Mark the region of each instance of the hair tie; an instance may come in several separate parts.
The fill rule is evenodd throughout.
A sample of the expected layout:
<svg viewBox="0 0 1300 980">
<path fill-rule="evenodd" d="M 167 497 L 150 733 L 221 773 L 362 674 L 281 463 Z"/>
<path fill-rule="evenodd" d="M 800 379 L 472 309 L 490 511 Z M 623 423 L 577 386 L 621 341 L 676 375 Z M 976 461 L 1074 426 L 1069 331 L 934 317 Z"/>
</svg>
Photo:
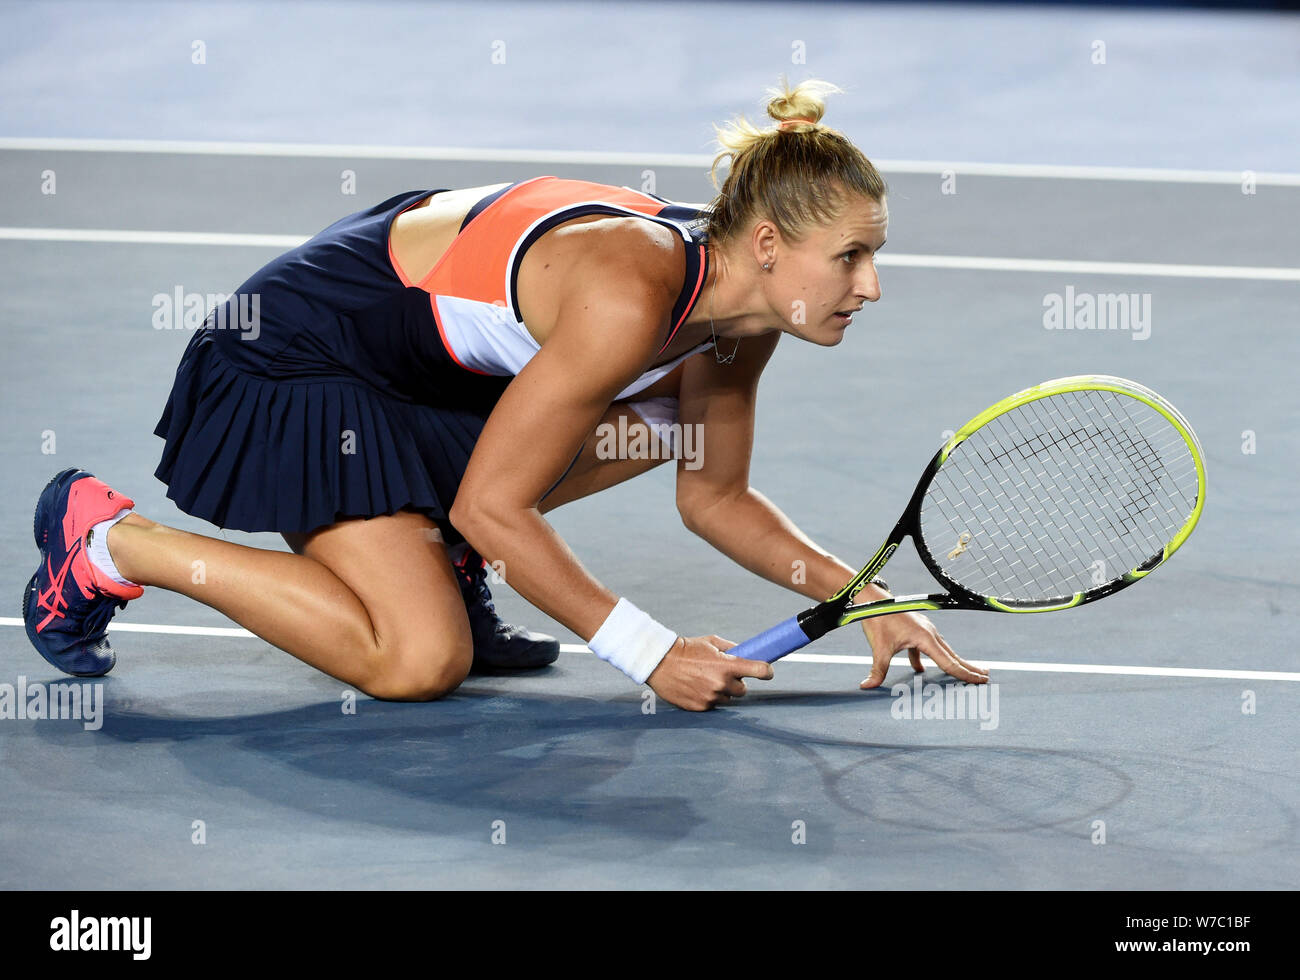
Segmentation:
<svg viewBox="0 0 1300 980">
<path fill-rule="evenodd" d="M 803 122 L 815 125 L 817 124 L 817 120 L 806 118 L 795 118 L 779 121 L 777 128 L 781 130 L 785 130 L 787 124 L 798 123 Z"/>
</svg>

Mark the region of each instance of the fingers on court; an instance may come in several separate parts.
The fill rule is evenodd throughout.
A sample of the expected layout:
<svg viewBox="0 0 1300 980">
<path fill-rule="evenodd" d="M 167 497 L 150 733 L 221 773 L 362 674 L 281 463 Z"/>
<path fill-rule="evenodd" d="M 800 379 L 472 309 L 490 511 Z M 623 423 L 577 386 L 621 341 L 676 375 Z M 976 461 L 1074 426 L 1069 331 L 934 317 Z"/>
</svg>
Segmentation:
<svg viewBox="0 0 1300 980">
<path fill-rule="evenodd" d="M 726 651 L 736 646 L 735 642 L 728 640 L 717 635 L 710 635 L 707 639 L 715 645 L 720 651 Z"/>
<path fill-rule="evenodd" d="M 988 671 L 963 661 L 941 636 L 936 638 L 943 653 L 943 658 L 931 656 L 948 674 L 971 683 L 982 683 L 988 681 Z"/>
<path fill-rule="evenodd" d="M 730 677 L 724 686 L 725 695 L 729 695 L 735 697 L 744 697 L 747 691 L 744 681 L 737 677 Z"/>
<path fill-rule="evenodd" d="M 891 658 L 887 656 L 873 654 L 872 664 L 869 676 L 859 685 L 863 689 L 869 689 L 877 687 L 882 683 L 887 673 L 890 664 Z"/>
</svg>

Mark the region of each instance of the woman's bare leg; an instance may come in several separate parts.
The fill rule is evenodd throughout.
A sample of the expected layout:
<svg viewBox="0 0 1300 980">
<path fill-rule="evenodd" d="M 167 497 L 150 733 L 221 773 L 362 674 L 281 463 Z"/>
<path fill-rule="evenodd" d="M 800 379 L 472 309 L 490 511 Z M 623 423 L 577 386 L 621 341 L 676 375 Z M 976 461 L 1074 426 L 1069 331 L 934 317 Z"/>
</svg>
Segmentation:
<svg viewBox="0 0 1300 980">
<path fill-rule="evenodd" d="M 268 642 L 307 663 L 375 697 L 399 700 L 428 700 L 452 691 L 467 675 L 472 659 L 472 643 L 462 597 L 448 558 L 432 522 L 420 514 L 401 512 L 390 516 L 344 521 L 290 542 L 303 554 L 263 550 L 173 529 L 131 513 L 109 531 L 108 547 L 121 574 L 130 581 L 182 593 L 218 610 Z"/>
</svg>

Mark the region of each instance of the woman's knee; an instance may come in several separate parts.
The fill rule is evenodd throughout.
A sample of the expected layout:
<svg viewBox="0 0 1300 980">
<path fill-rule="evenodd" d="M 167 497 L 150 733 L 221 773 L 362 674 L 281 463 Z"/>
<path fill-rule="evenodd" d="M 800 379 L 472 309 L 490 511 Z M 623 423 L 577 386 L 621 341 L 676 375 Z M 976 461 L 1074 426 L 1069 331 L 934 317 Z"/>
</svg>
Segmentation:
<svg viewBox="0 0 1300 980">
<path fill-rule="evenodd" d="M 388 651 L 382 657 L 372 679 L 363 689 L 371 696 L 383 700 L 412 701 L 432 701 L 446 696 L 455 690 L 469 674 L 473 658 L 472 642 L 457 640 L 434 645 L 419 644 Z"/>
</svg>

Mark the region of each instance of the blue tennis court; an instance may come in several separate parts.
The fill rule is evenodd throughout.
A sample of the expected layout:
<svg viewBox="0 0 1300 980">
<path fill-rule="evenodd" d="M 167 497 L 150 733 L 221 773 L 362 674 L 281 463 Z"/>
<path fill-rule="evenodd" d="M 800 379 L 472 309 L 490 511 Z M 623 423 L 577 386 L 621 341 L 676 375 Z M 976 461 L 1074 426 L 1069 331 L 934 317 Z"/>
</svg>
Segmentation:
<svg viewBox="0 0 1300 980">
<path fill-rule="evenodd" d="M 0 886 L 9 889 L 1293 889 L 1297 878 L 1300 583 L 1297 579 L 1295 321 L 1300 285 L 1300 178 L 1295 164 L 1298 18 L 1284 13 L 861 4 L 643 3 L 594 8 L 523 4 L 96 4 L 0 5 L 0 73 L 11 96 L 0 107 L 0 330 L 4 335 L 0 589 L 11 599 L 0 629 Z M 760 114 L 763 89 L 784 74 L 835 81 L 826 116 L 875 160 L 891 185 L 889 246 L 878 258 L 884 294 L 831 350 L 784 338 L 762 380 L 751 481 L 819 544 L 855 566 L 879 544 L 944 435 L 996 400 L 1045 379 L 1092 372 L 1135 379 L 1171 399 L 1195 426 L 1205 451 L 1210 491 L 1196 534 L 1151 580 L 1099 604 L 1047 616 L 933 615 L 957 652 L 990 670 L 992 684 L 973 695 L 931 665 L 918 680 L 897 656 L 884 687 L 861 692 L 872 652 L 855 627 L 836 632 L 784 660 L 736 704 L 696 715 L 657 701 L 502 583 L 492 589 L 504 617 L 561 638 L 563 654 L 544 671 L 472 677 L 449 699 L 420 705 L 375 701 L 278 651 L 205 606 L 158 589 L 113 620 L 118 666 L 104 678 L 73 680 L 48 667 L 24 636 L 18 599 L 35 565 L 30 508 L 55 471 L 79 465 L 133 495 L 140 513 L 180 528 L 283 551 L 279 536 L 221 532 L 177 510 L 153 476 L 162 442 L 152 434 L 190 330 L 157 327 L 155 296 L 227 293 L 268 260 L 342 216 L 404 191 L 560 176 L 645 188 L 676 201 L 709 201 L 710 123 Z M 548 515 L 588 571 L 680 632 L 743 639 L 803 609 L 808 602 L 737 567 L 681 526 L 667 466 Z M 1130 296 L 1134 317 L 1109 329 L 1044 327 L 1053 297 Z M 907 548 L 887 570 L 895 591 L 928 591 L 931 579 Z M 949 716 L 925 717 L 923 692 L 948 689 Z M 112 846 L 69 849 L 110 825 Z M 63 696 L 61 719 L 28 709 Z"/>
</svg>

